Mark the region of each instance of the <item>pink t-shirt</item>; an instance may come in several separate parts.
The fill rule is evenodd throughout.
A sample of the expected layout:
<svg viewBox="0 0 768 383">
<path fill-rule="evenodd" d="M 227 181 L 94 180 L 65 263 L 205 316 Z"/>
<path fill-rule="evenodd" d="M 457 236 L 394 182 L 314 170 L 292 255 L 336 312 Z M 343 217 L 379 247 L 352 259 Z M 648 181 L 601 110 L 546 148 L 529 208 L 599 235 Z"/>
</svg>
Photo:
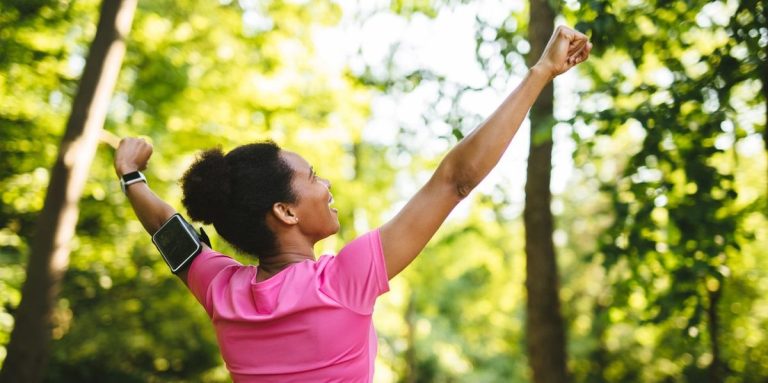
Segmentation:
<svg viewBox="0 0 768 383">
<path fill-rule="evenodd" d="M 291 265 L 266 281 L 256 282 L 257 267 L 243 265 L 228 257 L 212 250 L 206 250 L 196 257 L 189 269 L 187 281 L 189 288 L 208 313 L 214 325 L 223 358 L 235 382 L 370 382 L 373 377 L 373 368 L 377 347 L 377 337 L 371 320 L 375 299 L 389 289 L 379 231 L 374 230 L 350 242 L 335 256 L 325 255 L 314 261 L 304 261 Z"/>
</svg>

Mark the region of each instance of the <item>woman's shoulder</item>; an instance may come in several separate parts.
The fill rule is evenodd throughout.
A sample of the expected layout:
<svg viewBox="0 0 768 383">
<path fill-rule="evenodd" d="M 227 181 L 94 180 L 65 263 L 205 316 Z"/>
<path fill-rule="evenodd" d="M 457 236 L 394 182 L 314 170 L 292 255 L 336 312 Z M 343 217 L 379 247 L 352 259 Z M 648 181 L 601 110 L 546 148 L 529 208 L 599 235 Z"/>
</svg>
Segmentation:
<svg viewBox="0 0 768 383">
<path fill-rule="evenodd" d="M 205 289 L 215 277 L 225 269 L 237 269 L 247 267 L 231 257 L 208 247 L 204 246 L 202 251 L 197 255 L 188 268 L 187 281 L 190 286 L 197 285 Z"/>
</svg>

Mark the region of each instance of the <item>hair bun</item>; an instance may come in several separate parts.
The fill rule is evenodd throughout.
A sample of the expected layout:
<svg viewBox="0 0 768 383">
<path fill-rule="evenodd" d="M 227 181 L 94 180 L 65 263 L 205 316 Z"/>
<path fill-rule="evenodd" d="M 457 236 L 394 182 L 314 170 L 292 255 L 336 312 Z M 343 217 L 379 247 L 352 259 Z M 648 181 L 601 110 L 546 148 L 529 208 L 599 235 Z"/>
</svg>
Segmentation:
<svg viewBox="0 0 768 383">
<path fill-rule="evenodd" d="M 213 148 L 200 153 L 195 161 L 185 173 L 182 179 L 183 198 L 182 202 L 185 207 L 190 218 L 196 221 L 201 221 L 207 224 L 211 224 L 224 214 L 231 193 L 229 168 L 221 148 Z"/>
</svg>

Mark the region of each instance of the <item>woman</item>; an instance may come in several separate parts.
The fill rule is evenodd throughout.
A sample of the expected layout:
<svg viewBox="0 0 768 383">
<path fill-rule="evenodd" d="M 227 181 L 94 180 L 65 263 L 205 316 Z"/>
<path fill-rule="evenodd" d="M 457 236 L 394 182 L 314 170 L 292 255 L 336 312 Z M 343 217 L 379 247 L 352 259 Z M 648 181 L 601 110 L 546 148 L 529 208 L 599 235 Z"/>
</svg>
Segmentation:
<svg viewBox="0 0 768 383">
<path fill-rule="evenodd" d="M 297 154 L 283 150 L 273 143 L 258 143 L 239 147 L 226 154 L 216 149 L 203 153 L 182 178 L 184 204 L 191 219 L 213 224 L 220 235 L 238 249 L 258 258 L 258 266 L 243 265 L 207 247 L 179 275 L 212 319 L 224 359 L 235 382 L 337 381 L 368 382 L 372 380 L 377 341 L 371 318 L 376 298 L 388 290 L 388 281 L 402 271 L 418 255 L 452 210 L 496 165 L 538 95 L 551 80 L 587 58 L 592 47 L 586 36 L 562 25 L 555 30 L 542 56 L 515 90 L 487 120 L 455 146 L 442 161 L 431 178 L 394 218 L 379 228 L 352 241 L 335 256 L 315 257 L 313 244 L 339 231 L 339 224 L 328 181 L 317 176 L 310 164 Z M 136 182 L 126 187 L 126 193 L 139 219 L 149 233 L 154 233 L 176 211 L 156 197 L 144 182 Z M 153 148 L 140 139 L 124 139 L 116 152 L 115 167 L 118 176 L 145 169 Z"/>
</svg>

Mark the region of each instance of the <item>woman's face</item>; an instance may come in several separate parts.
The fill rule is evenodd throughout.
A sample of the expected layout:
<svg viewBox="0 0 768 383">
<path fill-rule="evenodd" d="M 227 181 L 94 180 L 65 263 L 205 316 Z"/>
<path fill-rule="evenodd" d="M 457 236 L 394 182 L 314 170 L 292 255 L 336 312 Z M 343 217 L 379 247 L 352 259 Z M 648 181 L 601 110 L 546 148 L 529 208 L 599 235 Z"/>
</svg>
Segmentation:
<svg viewBox="0 0 768 383">
<path fill-rule="evenodd" d="M 333 200 L 330 190 L 330 182 L 326 179 L 320 178 L 309 163 L 298 154 L 283 150 L 280 154 L 282 158 L 293 170 L 292 187 L 298 198 L 294 206 L 295 214 L 298 219 L 298 226 L 305 235 L 317 241 L 337 233 L 340 227 L 338 219 L 337 210 L 330 206 Z"/>
</svg>

